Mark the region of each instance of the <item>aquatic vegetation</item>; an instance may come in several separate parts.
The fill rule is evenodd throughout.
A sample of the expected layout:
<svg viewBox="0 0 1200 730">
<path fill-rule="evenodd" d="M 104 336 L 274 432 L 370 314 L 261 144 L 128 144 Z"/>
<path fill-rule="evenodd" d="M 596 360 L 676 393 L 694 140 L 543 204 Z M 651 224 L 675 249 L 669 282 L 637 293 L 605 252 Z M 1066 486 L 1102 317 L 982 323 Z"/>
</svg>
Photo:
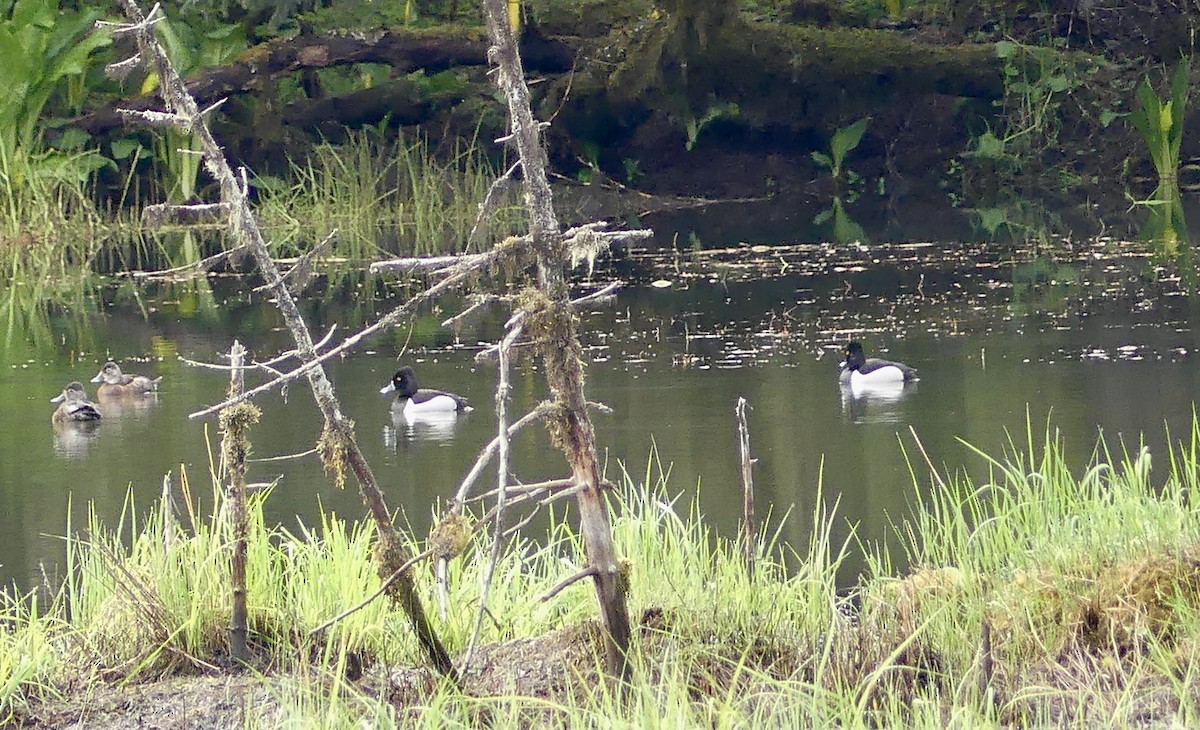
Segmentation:
<svg viewBox="0 0 1200 730">
<path fill-rule="evenodd" d="M 93 7 L 80 10 L 60 8 L 58 0 L 15 0 L 0 10 L 0 60 L 5 71 L 0 77 L 0 97 L 6 101 L 0 108 L 0 158 L 9 169 L 7 185 L 20 187 L 24 180 L 14 174 L 24 167 L 17 162 L 21 157 L 36 156 L 41 152 L 42 114 L 52 94 L 68 79 L 81 77 L 89 66 L 93 53 L 111 42 L 106 32 L 89 32 L 101 12 Z"/>
<path fill-rule="evenodd" d="M 258 184 L 264 192 L 259 209 L 265 228 L 298 254 L 302 244 L 317 240 L 336 227 L 339 231 L 336 254 L 365 261 L 381 254 L 412 255 L 465 251 L 489 241 L 469 242 L 469 234 L 492 181 L 502 172 L 476 145 L 459 146 L 439 153 L 426 137 L 406 138 L 403 134 L 385 135 L 381 129 L 350 133 L 344 144 L 320 143 L 306 161 L 293 161 L 289 180 L 258 178 Z M 521 216 L 515 205 L 503 205 L 484 222 L 484 233 L 490 240 L 512 229 Z"/>
<path fill-rule="evenodd" d="M 1129 116 L 1129 121 L 1138 132 L 1147 145 L 1151 159 L 1160 179 L 1160 188 L 1169 187 L 1177 180 L 1188 95 L 1188 65 L 1186 61 L 1180 61 L 1171 77 L 1169 95 L 1163 100 L 1156 94 L 1148 79 L 1144 79 L 1137 92 L 1138 106 Z"/>
<path fill-rule="evenodd" d="M 835 196 L 830 208 L 818 213 L 813 220 L 813 224 L 820 226 L 830 223 L 833 240 L 842 244 L 858 242 L 865 242 L 869 240 L 865 231 L 847 211 L 840 197 Z"/>
<path fill-rule="evenodd" d="M 712 103 L 698 115 L 689 112 L 686 117 L 685 124 L 686 138 L 685 149 L 690 152 L 697 142 L 700 134 L 704 128 L 723 118 L 736 119 L 741 113 L 739 106 L 734 102 Z"/>
<path fill-rule="evenodd" d="M 845 157 L 859 145 L 868 125 L 869 117 L 864 117 L 855 122 L 836 130 L 829 140 L 829 154 L 818 151 L 812 151 L 811 156 L 814 161 L 830 170 L 834 183 L 835 196 L 839 195 L 842 188 Z"/>
</svg>

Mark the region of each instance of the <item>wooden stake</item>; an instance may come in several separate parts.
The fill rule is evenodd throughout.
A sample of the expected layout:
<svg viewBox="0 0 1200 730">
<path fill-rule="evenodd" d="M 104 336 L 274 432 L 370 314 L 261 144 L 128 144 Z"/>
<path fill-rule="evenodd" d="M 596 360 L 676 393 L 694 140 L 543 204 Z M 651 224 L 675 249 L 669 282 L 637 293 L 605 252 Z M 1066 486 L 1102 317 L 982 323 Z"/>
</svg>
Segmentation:
<svg viewBox="0 0 1200 730">
<path fill-rule="evenodd" d="M 228 497 L 231 508 L 231 519 L 233 530 L 233 547 L 231 561 L 232 613 L 230 632 L 231 657 L 237 662 L 246 663 L 250 659 L 247 645 L 248 625 L 246 574 L 248 520 L 245 494 L 246 460 L 249 444 L 245 420 L 237 417 L 232 409 L 245 408 L 239 404 L 223 412 L 222 424 L 224 428 L 222 443 L 222 454 L 227 460 L 225 465 L 228 476 Z M 244 347 L 235 339 L 229 354 L 231 367 L 229 393 L 237 396 L 244 388 L 244 372 L 242 368 L 246 352 Z"/>
<path fill-rule="evenodd" d="M 749 432 L 746 416 L 747 400 L 743 397 L 739 397 L 735 409 L 738 429 L 743 495 L 743 518 L 742 522 L 744 554 L 748 576 L 754 578 L 757 553 L 757 544 L 755 518 L 755 505 L 752 470 L 754 460 L 751 456 Z"/>
</svg>

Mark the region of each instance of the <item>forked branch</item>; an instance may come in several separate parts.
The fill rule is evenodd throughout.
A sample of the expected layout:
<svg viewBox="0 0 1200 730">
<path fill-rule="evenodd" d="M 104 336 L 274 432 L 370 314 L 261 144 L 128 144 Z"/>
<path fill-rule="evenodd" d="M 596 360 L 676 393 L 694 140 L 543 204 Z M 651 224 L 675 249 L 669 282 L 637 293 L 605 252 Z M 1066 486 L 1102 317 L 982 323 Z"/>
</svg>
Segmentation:
<svg viewBox="0 0 1200 730">
<path fill-rule="evenodd" d="M 374 520 L 379 542 L 376 552 L 380 577 L 391 576 L 407 559 L 407 552 L 391 520 L 391 513 L 372 471 L 356 443 L 352 423 L 344 417 L 332 386 L 317 356 L 311 336 L 292 294 L 270 254 L 249 203 L 247 189 L 234 173 L 199 109 L 153 34 L 152 26 L 158 12 L 157 5 L 147 19 L 134 0 L 119 0 L 132 24 L 122 30 L 136 37 L 140 57 L 149 60 L 160 81 L 159 89 L 169 115 L 184 119 L 200 143 L 205 168 L 219 184 L 221 202 L 228 210 L 227 226 L 235 243 L 247 247 L 264 279 L 295 342 L 297 357 L 308 366 L 304 373 L 324 421 L 325 431 L 321 439 L 323 457 L 339 479 L 347 467 L 354 475 L 363 498 Z M 434 666 L 443 674 L 457 680 L 457 672 L 426 614 L 411 577 L 399 570 L 400 577 L 389 587 L 389 596 L 404 609 L 420 642 Z M 230 398 L 218 409 L 246 398 L 244 393 L 241 398 Z"/>
</svg>

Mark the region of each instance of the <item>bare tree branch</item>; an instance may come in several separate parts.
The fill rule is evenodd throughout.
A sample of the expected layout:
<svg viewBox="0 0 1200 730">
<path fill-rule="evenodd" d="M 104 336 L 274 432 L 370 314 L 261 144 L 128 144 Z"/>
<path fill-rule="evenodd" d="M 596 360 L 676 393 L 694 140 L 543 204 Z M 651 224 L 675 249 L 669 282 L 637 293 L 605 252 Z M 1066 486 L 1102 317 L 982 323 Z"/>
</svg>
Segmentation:
<svg viewBox="0 0 1200 730">
<path fill-rule="evenodd" d="M 232 399 L 189 414 L 189 418 L 195 419 L 208 415 L 236 402 L 250 398 L 305 376 L 312 377 L 311 372 L 322 367 L 325 361 L 348 352 L 376 333 L 400 323 L 418 309 L 420 305 L 436 298 L 491 263 L 508 257 L 513 250 L 528 243 L 521 239 L 513 238 L 464 265 L 461 270 L 413 297 L 384 316 L 373 325 L 366 327 L 322 355 L 305 360 L 304 364 L 292 371 L 248 391 L 237 399 Z"/>
<path fill-rule="evenodd" d="M 491 552 L 482 582 L 478 610 L 472 634 L 459 666 L 461 673 L 469 667 L 478 639 L 496 566 L 500 558 L 504 541 L 503 519 L 506 506 L 509 471 L 509 445 L 507 411 L 510 392 L 509 375 L 510 348 L 523 330 L 519 317 L 514 317 L 509 331 L 501 342 L 499 356 L 499 383 L 496 391 L 498 458 L 495 518 L 493 529 L 493 540 Z"/>
<path fill-rule="evenodd" d="M 546 603 L 568 587 L 581 580 L 588 578 L 593 578 L 597 577 L 597 573 L 596 569 L 592 567 L 588 567 L 570 576 L 562 581 L 545 594 L 539 600 Z"/>
<path fill-rule="evenodd" d="M 629 658 L 631 631 L 623 581 L 613 543 L 606 503 L 602 497 L 594 433 L 583 388 L 582 349 L 577 336 L 575 313 L 571 307 L 565 268 L 569 250 L 556 217 L 546 171 L 546 154 L 540 137 L 541 127 L 533 116 L 522 64 L 507 16 L 504 0 L 482 0 L 483 12 L 493 46 L 488 53 L 498 71 L 494 78 L 508 105 L 512 134 L 522 169 L 523 190 L 542 301 L 528 306 L 538 311 L 529 312 L 538 332 L 530 331 L 531 339 L 538 343 L 545 374 L 553 400 L 549 426 L 555 442 L 564 452 L 579 490 L 576 501 L 580 517 L 580 529 L 587 554 L 588 567 L 597 595 L 604 634 L 607 673 L 626 681 L 633 670 Z M 590 227 L 580 247 L 592 251 L 607 242 Z"/>
<path fill-rule="evenodd" d="M 378 542 L 376 553 L 381 577 L 392 574 L 406 559 L 406 550 L 391 520 L 391 514 L 373 473 L 356 443 L 352 423 L 344 417 L 334 391 L 316 354 L 310 334 L 297 305 L 273 260 L 250 207 L 244 176 L 240 185 L 220 146 L 205 123 L 201 113 L 134 0 L 119 0 L 126 14 L 134 23 L 129 29 L 135 36 L 141 55 L 152 63 L 159 78 L 159 89 L 169 114 L 187 118 L 204 154 L 204 166 L 218 183 L 222 202 L 230 208 L 229 231 L 234 240 L 247 245 L 263 277 L 270 285 L 277 306 L 294 339 L 298 356 L 305 364 L 309 386 L 326 425 L 320 441 L 323 460 L 338 481 L 344 480 L 343 471 L 348 468 L 355 476 L 362 496 L 375 522 Z M 388 588 L 391 599 L 403 607 L 422 647 L 437 670 L 457 683 L 458 676 L 453 663 L 428 618 L 411 577 L 400 571 L 400 577 Z M 246 400 L 246 393 L 230 399 L 222 407 Z"/>
</svg>

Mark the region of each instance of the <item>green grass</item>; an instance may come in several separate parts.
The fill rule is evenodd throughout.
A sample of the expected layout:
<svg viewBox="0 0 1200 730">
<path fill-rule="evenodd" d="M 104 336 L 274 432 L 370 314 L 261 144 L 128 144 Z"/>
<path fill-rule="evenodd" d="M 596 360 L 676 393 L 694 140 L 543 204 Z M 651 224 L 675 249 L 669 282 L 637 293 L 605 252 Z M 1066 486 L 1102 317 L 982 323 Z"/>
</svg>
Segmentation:
<svg viewBox="0 0 1200 730">
<path fill-rule="evenodd" d="M 350 133 L 341 145 L 318 144 L 306 160 L 292 162 L 287 180 L 262 179 L 267 192 L 259 206 L 262 224 L 274 239 L 301 252 L 335 228 L 340 231 L 335 253 L 357 260 L 369 260 L 384 255 L 422 255 L 460 252 L 468 249 L 468 237 L 491 182 L 502 173 L 476 145 L 455 141 L 452 150 L 436 150 L 426 137 L 407 138 L 402 134 L 386 139 L 373 130 Z M 488 219 L 477 246 L 487 246 L 511 230 L 521 218 L 510 197 L 503 198 L 501 208 Z"/>
<path fill-rule="evenodd" d="M 1110 449 L 1100 438 L 1091 464 L 1067 464 L 1056 431 L 1029 428 L 1001 455 L 976 454 L 991 472 L 983 482 L 938 474 L 914 458 L 914 483 L 932 480 L 902 530 L 907 573 L 888 569 L 899 556 L 871 552 L 867 571 L 850 593 L 837 590 L 836 569 L 850 549 L 828 541 L 835 515 L 820 509 L 809 544 L 784 548 L 769 534 L 762 539 L 757 576 L 746 576 L 738 543 L 713 533 L 692 503 L 670 496 L 667 474 L 653 457 L 643 473 L 621 473 L 613 500 L 616 549 L 631 562 L 629 604 L 636 628 L 635 680 L 619 694 L 598 688 L 593 591 L 583 582 L 546 601 L 539 597 L 580 567 L 581 541 L 565 515 L 554 515 L 545 538 L 511 542 L 497 567 L 479 650 L 513 672 L 468 695 L 422 680 L 381 693 L 380 667 L 412 673 L 423 658 L 400 614 L 378 601 L 319 636 L 309 630 L 367 595 L 377 583 L 370 562 L 371 528 L 328 515 L 306 532 L 295 533 L 263 523 L 260 496 L 254 503 L 248 573 L 252 631 L 264 676 L 251 680 L 267 687 L 281 715 L 252 719 L 248 726 L 361 727 L 477 727 L 485 718 L 500 728 L 532 725 L 588 728 L 906 726 L 1121 726 L 1200 722 L 1200 516 L 1196 496 L 1200 423 L 1167 454 Z M 140 681 L 216 664 L 226 649 L 228 530 L 216 496 L 212 514 L 188 509 L 181 526 L 164 530 L 158 511 L 135 523 L 133 506 L 115 529 L 89 524 L 88 537 L 68 539 L 68 581 L 51 601 L 7 599 L 0 637 L 0 715 L 25 712 L 60 693 L 123 679 Z M 452 564 L 451 617 L 438 628 L 453 655 L 463 652 L 472 628 L 489 539 L 483 535 Z M 536 697 L 517 683 L 554 655 L 568 657 Z M 426 568 L 417 569 L 418 586 L 433 608 L 433 582 Z M 361 660 L 371 679 L 346 680 L 346 667 Z"/>
</svg>

